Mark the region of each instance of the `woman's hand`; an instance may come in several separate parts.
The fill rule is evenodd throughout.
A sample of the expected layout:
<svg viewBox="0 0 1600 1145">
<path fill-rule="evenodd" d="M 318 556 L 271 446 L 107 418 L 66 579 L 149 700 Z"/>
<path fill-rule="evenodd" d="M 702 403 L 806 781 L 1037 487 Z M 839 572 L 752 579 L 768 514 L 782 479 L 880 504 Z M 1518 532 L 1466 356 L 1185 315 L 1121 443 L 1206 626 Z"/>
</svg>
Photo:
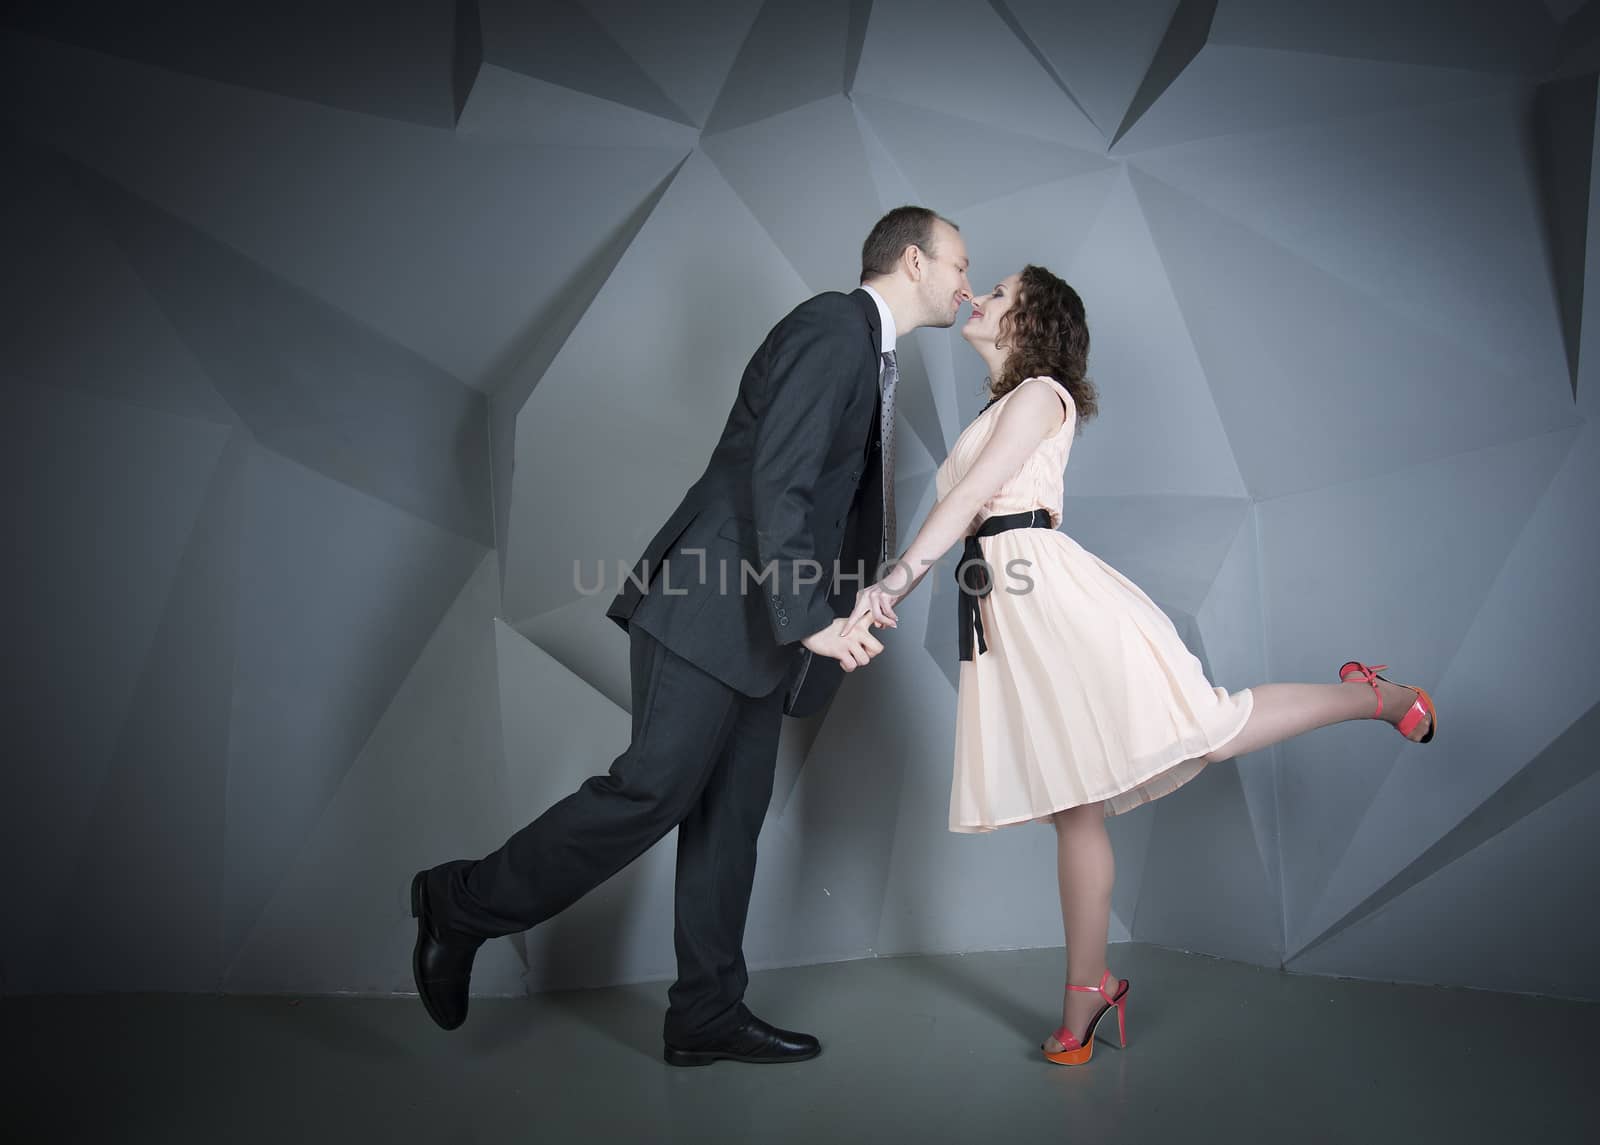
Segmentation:
<svg viewBox="0 0 1600 1145">
<path fill-rule="evenodd" d="M 892 606 L 908 589 L 896 592 L 886 586 L 886 582 L 881 581 L 859 590 L 855 606 L 843 631 L 848 634 L 861 620 L 869 620 L 874 627 L 898 627 L 898 619 Z"/>
</svg>

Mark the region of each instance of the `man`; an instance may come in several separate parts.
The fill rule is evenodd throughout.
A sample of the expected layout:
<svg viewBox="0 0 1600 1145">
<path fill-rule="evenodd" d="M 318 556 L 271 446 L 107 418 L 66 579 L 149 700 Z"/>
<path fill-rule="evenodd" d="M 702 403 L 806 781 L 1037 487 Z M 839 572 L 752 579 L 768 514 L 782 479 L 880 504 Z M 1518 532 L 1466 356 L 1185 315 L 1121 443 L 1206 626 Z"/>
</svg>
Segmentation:
<svg viewBox="0 0 1600 1145">
<path fill-rule="evenodd" d="M 955 226 L 923 207 L 901 207 L 878 220 L 863 246 L 862 287 L 850 294 L 827 292 L 804 302 L 774 327 L 750 361 L 709 465 L 649 545 L 607 612 L 630 635 L 633 740 L 605 775 L 594 776 L 482 860 L 456 860 L 416 873 L 410 893 L 419 931 L 413 958 L 418 991 L 431 1018 L 448 1030 L 465 1020 L 472 957 L 484 938 L 525 930 L 557 913 L 631 862 L 673 828 L 678 827 L 675 942 L 679 973 L 664 1022 L 665 1060 L 675 1065 L 804 1060 L 821 1051 L 815 1037 L 772 1027 L 745 1008 L 746 971 L 742 943 L 760 830 L 770 801 L 782 715 L 813 713 L 831 697 L 844 673 L 866 665 L 883 647 L 865 625 L 844 633 L 853 595 L 894 552 L 893 413 L 896 338 L 922 325 L 949 327 L 970 295 L 965 247 Z"/>
</svg>

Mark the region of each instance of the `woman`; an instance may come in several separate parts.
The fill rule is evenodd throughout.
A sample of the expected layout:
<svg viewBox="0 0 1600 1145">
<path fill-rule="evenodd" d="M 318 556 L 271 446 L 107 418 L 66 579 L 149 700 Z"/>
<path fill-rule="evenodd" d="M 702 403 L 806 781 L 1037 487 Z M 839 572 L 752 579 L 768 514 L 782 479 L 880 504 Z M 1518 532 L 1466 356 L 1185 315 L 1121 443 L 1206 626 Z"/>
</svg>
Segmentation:
<svg viewBox="0 0 1600 1145">
<path fill-rule="evenodd" d="M 1062 1025 L 1042 1047 L 1048 1060 L 1066 1065 L 1089 1061 L 1095 1028 L 1114 1005 L 1123 1042 L 1129 982 L 1111 976 L 1105 954 L 1115 867 L 1104 819 L 1174 790 L 1210 763 L 1245 754 L 1317 727 L 1359 718 L 1384 718 L 1415 743 L 1432 741 L 1436 714 L 1427 693 L 1377 676 L 1381 668 L 1350 661 L 1339 669 L 1339 685 L 1269 684 L 1231 694 L 1212 686 L 1166 616 L 1140 589 L 1061 532 L 1062 475 L 1078 426 L 1096 413 L 1096 391 L 1085 375 L 1089 338 L 1082 301 L 1072 287 L 1043 268 L 1029 265 L 975 300 L 962 334 L 988 366 L 992 400 L 960 436 L 936 475 L 938 502 L 890 575 L 860 591 L 850 622 L 895 627 L 895 606 L 957 539 L 966 538 L 959 582 L 961 660 L 950 828 L 977 833 L 1013 823 L 1050 819 L 1057 831 L 1059 888 L 1069 964 Z"/>
</svg>

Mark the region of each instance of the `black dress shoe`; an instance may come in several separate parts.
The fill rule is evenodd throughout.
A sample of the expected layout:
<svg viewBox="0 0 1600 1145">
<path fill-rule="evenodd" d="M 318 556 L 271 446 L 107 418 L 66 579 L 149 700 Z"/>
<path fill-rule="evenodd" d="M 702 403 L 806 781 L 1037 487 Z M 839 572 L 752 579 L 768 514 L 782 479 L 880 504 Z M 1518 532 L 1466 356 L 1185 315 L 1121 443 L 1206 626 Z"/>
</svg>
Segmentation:
<svg viewBox="0 0 1600 1145">
<path fill-rule="evenodd" d="M 413 973 L 419 995 L 429 1016 L 443 1029 L 450 1030 L 461 1026 L 467 1014 L 471 967 L 477 949 L 484 940 L 436 926 L 429 915 L 425 870 L 416 874 L 411 885 L 412 916 L 418 919 L 418 933 L 413 955 Z"/>
<path fill-rule="evenodd" d="M 718 1060 L 726 1060 L 765 1064 L 803 1061 L 818 1056 L 821 1048 L 817 1039 L 810 1035 L 777 1028 L 750 1014 L 745 1022 L 719 1038 L 692 1046 L 665 1045 L 664 1060 L 673 1066 L 704 1066 Z"/>
</svg>

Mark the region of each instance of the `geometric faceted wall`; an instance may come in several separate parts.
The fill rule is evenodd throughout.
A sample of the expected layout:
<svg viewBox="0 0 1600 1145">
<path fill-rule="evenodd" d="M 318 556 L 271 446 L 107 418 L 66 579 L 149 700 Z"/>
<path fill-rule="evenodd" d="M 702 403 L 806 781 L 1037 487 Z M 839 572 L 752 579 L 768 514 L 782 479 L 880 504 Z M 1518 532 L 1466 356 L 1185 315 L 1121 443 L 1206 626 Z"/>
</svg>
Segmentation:
<svg viewBox="0 0 1600 1145">
<path fill-rule="evenodd" d="M 706 464 L 749 354 L 777 318 L 814 291 L 854 287 L 863 233 L 888 206 L 926 202 L 961 225 L 978 290 L 1032 260 L 1063 274 L 1086 299 L 1102 412 L 1073 447 L 1063 529 L 1148 590 L 1221 686 L 1325 679 L 1352 657 L 1429 686 L 1442 712 L 1437 742 L 1418 749 L 1377 723 L 1350 723 L 1212 768 L 1169 797 L 1110 821 L 1119 865 L 1112 934 L 1299 971 L 1600 998 L 1600 847 L 1590 826 L 1600 814 L 1600 530 L 1600 208 L 1595 127 L 1600 5 L 1493 0 L 1449 12 L 1423 0 L 990 0 L 615 0 L 207 5 L 184 0 L 151 17 L 108 5 L 14 4 L 0 33 L 0 222 L 7 254 L 0 393 L 10 581 L 0 858 L 15 875 L 0 944 L 0 990 L 410 991 L 407 881 L 417 867 L 485 851 L 620 753 L 629 738 L 627 643 L 574 573 L 630 562 Z M 815 718 L 787 721 L 746 941 L 752 965 L 1061 943 L 1051 831 L 1029 826 L 971 838 L 946 831 L 955 703 L 955 587 L 946 573 L 907 600 L 883 655 Z M 671 976 L 671 840 L 554 921 L 483 948 L 473 984 L 483 994 Z M 904 339 L 898 489 L 907 537 L 932 506 L 934 469 L 981 404 L 982 365 L 953 331 L 923 330 Z"/>
</svg>

